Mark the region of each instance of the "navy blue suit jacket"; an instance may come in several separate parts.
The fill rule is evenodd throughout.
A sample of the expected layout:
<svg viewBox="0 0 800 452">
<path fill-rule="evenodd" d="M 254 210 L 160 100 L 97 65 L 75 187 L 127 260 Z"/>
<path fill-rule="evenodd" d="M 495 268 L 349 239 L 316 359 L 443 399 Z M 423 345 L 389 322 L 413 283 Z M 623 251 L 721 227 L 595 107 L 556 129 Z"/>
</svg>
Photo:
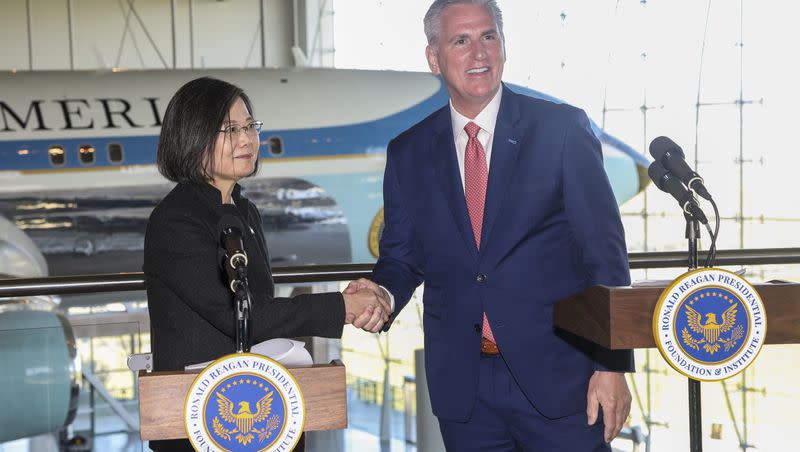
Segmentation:
<svg viewBox="0 0 800 452">
<path fill-rule="evenodd" d="M 633 370 L 631 352 L 611 352 L 553 328 L 553 303 L 595 284 L 618 286 L 630 284 L 624 233 L 616 202 L 604 170 L 600 145 L 583 110 L 519 95 L 504 87 L 493 140 L 480 251 L 475 245 L 456 157 L 449 107 L 445 106 L 392 140 L 388 148 L 384 184 L 385 227 L 380 243 L 380 256 L 373 273 L 373 280 L 387 288 L 395 297 L 395 313 L 406 304 L 416 287 L 424 281 L 424 325 L 427 380 L 434 413 L 443 420 L 462 421 L 470 418 L 478 383 L 482 313 L 486 311 L 499 347 L 515 379 L 534 406 L 547 417 L 556 418 L 585 410 L 588 380 L 595 369 Z"/>
</svg>

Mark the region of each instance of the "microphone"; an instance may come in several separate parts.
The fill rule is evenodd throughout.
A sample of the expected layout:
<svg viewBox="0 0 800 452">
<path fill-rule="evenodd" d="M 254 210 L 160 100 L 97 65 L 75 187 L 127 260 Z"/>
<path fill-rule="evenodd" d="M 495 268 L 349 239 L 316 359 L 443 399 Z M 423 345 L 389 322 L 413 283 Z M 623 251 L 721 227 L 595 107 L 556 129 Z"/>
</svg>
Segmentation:
<svg viewBox="0 0 800 452">
<path fill-rule="evenodd" d="M 251 340 L 251 331 L 249 327 L 251 300 L 247 279 L 247 267 L 248 259 L 244 249 L 242 231 L 246 230 L 245 226 L 239 216 L 236 207 L 232 205 L 221 205 L 216 212 L 221 216 L 217 228 L 221 233 L 221 242 L 226 252 L 224 264 L 228 277 L 231 290 L 234 294 L 234 308 L 236 331 L 236 352 L 249 352 Z"/>
<path fill-rule="evenodd" d="M 242 233 L 244 227 L 239 217 L 230 213 L 223 213 L 219 221 L 219 229 L 221 232 L 221 241 L 226 251 L 224 265 L 229 278 L 231 290 L 235 293 L 239 287 L 240 283 L 246 276 L 246 267 L 248 263 L 248 259 L 243 244 Z"/>
<path fill-rule="evenodd" d="M 649 146 L 649 150 L 652 157 L 664 167 L 667 171 L 672 173 L 690 189 L 696 192 L 704 198 L 710 201 L 712 198 L 704 185 L 703 179 L 694 171 L 689 167 L 685 160 L 685 155 L 681 148 L 673 141 L 669 137 L 661 136 L 654 139 Z"/>
<path fill-rule="evenodd" d="M 648 173 L 650 177 L 659 189 L 672 195 L 687 214 L 691 215 L 706 226 L 709 222 L 692 195 L 678 178 L 674 176 L 656 160 L 648 167 Z"/>
</svg>

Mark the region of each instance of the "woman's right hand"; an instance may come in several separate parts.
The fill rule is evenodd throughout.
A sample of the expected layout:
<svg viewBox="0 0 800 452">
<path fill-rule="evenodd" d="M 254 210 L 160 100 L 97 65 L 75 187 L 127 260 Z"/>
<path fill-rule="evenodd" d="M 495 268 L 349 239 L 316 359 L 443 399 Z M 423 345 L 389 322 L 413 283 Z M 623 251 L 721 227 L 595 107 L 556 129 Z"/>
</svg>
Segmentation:
<svg viewBox="0 0 800 452">
<path fill-rule="evenodd" d="M 388 321 L 391 310 L 390 306 L 372 290 L 368 288 L 364 288 L 355 292 L 345 291 L 343 294 L 345 306 L 345 323 L 374 333 L 380 331 L 384 324 Z"/>
</svg>

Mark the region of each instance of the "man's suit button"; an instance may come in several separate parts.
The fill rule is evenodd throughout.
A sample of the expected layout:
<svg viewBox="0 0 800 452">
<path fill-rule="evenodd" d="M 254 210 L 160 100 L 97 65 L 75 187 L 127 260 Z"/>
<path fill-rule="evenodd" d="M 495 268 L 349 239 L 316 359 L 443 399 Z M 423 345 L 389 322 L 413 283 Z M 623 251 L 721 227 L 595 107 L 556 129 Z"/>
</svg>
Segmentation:
<svg viewBox="0 0 800 452">
<path fill-rule="evenodd" d="M 474 331 L 479 333 L 482 332 L 482 325 L 478 323 L 475 323 L 473 327 L 474 327 Z"/>
<path fill-rule="evenodd" d="M 478 274 L 476 278 L 476 281 L 479 283 L 483 283 L 485 282 L 487 278 L 485 274 Z"/>
</svg>

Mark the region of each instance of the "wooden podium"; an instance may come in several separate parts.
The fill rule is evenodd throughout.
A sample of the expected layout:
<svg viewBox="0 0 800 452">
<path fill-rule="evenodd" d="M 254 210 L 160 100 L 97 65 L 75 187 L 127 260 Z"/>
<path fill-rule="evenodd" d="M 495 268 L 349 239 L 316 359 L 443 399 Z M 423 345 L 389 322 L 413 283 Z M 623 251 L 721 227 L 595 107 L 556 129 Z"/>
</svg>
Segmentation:
<svg viewBox="0 0 800 452">
<path fill-rule="evenodd" d="M 578 294 L 557 303 L 554 309 L 554 322 L 557 327 L 612 350 L 619 349 L 654 348 L 656 344 L 653 336 L 652 317 L 659 298 L 666 286 L 652 287 L 631 287 L 613 288 L 602 286 L 594 286 Z M 753 284 L 763 301 L 767 317 L 767 334 L 765 344 L 796 344 L 800 342 L 800 283 L 770 283 Z"/>
<path fill-rule="evenodd" d="M 666 285 L 656 287 L 635 287 L 615 288 L 596 286 L 557 303 L 554 309 L 554 322 L 557 327 L 610 349 L 656 348 L 653 332 L 653 317 L 656 305 Z M 800 294 L 800 284 L 777 282 L 753 285 L 763 301 L 767 319 L 766 344 L 800 344 Z M 688 379 L 690 451 L 702 451 L 702 433 L 700 389 L 700 382 Z"/>
<path fill-rule="evenodd" d="M 146 372 L 140 371 L 138 375 L 140 420 L 140 436 L 143 441 L 186 438 L 183 413 L 186 393 L 199 372 Z M 297 382 L 305 400 L 306 415 L 304 431 L 343 429 L 347 427 L 346 387 L 345 366 L 337 360 L 327 364 L 320 364 L 309 367 L 288 369 Z"/>
</svg>

